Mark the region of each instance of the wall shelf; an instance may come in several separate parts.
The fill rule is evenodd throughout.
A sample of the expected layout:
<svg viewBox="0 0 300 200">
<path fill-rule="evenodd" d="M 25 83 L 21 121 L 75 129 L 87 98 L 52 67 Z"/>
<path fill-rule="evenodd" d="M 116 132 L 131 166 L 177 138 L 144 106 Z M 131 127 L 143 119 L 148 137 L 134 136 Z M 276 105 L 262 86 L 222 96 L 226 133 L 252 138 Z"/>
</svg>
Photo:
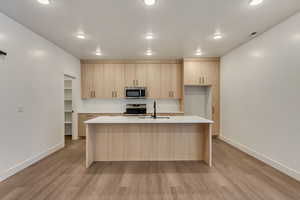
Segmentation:
<svg viewBox="0 0 300 200">
<path fill-rule="evenodd" d="M 73 113 L 72 104 L 72 80 L 68 80 L 70 79 L 64 81 L 64 114 L 65 118 L 64 122 L 65 126 L 65 135 L 72 135 L 72 125 L 73 127 L 72 120 L 72 111 Z"/>
</svg>

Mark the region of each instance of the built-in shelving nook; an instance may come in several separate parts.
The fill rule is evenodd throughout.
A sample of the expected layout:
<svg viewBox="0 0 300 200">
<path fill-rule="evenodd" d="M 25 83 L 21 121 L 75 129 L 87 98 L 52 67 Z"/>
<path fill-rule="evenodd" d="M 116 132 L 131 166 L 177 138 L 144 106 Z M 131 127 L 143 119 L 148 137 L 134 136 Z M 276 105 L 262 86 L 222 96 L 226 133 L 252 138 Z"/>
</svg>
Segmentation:
<svg viewBox="0 0 300 200">
<path fill-rule="evenodd" d="M 65 131 L 65 135 L 72 135 L 72 115 L 73 111 L 72 110 L 72 80 L 70 79 L 65 79 L 64 82 L 64 114 L 65 118 L 64 123 Z"/>
</svg>

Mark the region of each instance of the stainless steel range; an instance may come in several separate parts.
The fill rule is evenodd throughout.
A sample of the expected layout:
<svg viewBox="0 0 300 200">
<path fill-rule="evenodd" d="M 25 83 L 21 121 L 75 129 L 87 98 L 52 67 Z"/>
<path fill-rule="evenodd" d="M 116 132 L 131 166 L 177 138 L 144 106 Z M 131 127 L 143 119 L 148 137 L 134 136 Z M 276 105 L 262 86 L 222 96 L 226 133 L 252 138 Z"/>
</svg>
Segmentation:
<svg viewBox="0 0 300 200">
<path fill-rule="evenodd" d="M 133 115 L 145 115 L 147 112 L 147 108 L 146 104 L 127 104 L 126 106 L 126 110 L 124 114 Z"/>
</svg>

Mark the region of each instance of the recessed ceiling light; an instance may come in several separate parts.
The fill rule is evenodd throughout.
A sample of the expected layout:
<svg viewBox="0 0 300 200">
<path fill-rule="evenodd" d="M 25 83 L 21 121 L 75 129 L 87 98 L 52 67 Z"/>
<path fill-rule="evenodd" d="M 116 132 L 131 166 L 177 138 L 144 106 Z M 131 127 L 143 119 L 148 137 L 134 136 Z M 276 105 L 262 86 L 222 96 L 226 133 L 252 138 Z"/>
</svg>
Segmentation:
<svg viewBox="0 0 300 200">
<path fill-rule="evenodd" d="M 215 40 L 219 40 L 223 38 L 223 37 L 221 33 L 215 33 L 213 37 Z"/>
<path fill-rule="evenodd" d="M 150 40 L 154 39 L 154 37 L 152 33 L 148 33 L 147 35 L 146 33 L 145 39 Z"/>
<path fill-rule="evenodd" d="M 95 55 L 100 56 L 102 56 L 102 52 L 101 51 L 97 51 L 96 50 Z"/>
<path fill-rule="evenodd" d="M 156 0 L 144 0 L 144 3 L 148 6 L 153 6 L 156 2 Z"/>
<path fill-rule="evenodd" d="M 256 6 L 262 3 L 264 1 L 262 0 L 250 0 L 249 5 L 252 6 Z"/>
<path fill-rule="evenodd" d="M 196 56 L 200 56 L 204 54 L 203 53 L 201 49 L 199 48 L 198 48 L 195 53 Z"/>
<path fill-rule="evenodd" d="M 148 56 L 152 56 L 153 54 L 153 53 L 151 49 L 148 49 L 145 54 Z"/>
<path fill-rule="evenodd" d="M 40 4 L 47 5 L 49 5 L 51 3 L 50 0 L 37 0 Z"/>
<path fill-rule="evenodd" d="M 84 33 L 79 33 L 75 36 L 79 39 L 85 39 L 86 37 Z"/>
</svg>

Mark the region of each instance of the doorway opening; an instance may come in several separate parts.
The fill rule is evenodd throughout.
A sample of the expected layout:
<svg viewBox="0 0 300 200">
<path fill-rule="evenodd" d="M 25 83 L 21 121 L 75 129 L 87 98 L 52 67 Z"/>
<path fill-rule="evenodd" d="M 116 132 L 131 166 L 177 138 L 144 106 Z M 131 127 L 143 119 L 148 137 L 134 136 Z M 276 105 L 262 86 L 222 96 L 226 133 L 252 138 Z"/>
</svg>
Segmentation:
<svg viewBox="0 0 300 200">
<path fill-rule="evenodd" d="M 73 112 L 74 114 L 73 107 L 73 86 L 72 88 L 73 82 L 73 78 L 69 76 L 65 75 L 64 78 L 64 129 L 65 143 L 68 141 L 72 140 L 74 137 L 74 133 Z"/>
</svg>

